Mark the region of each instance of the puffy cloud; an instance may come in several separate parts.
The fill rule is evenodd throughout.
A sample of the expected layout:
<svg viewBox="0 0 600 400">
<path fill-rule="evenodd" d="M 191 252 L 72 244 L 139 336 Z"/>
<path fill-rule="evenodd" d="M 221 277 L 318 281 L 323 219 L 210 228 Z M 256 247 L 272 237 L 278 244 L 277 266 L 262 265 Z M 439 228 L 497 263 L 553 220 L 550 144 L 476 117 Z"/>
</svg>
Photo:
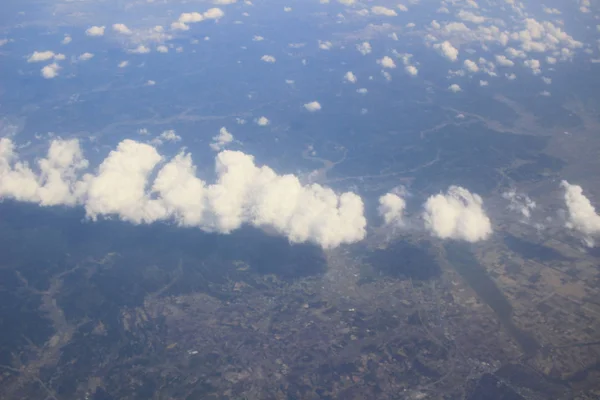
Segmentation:
<svg viewBox="0 0 600 400">
<path fill-rule="evenodd" d="M 464 10 L 460 10 L 457 15 L 460 19 L 466 21 L 471 22 L 475 24 L 481 24 L 481 23 L 485 22 L 486 18 L 482 16 L 475 14 L 472 12 Z"/>
<path fill-rule="evenodd" d="M 466 69 L 470 72 L 471 72 L 475 73 L 479 71 L 479 67 L 476 63 L 468 59 L 464 61 L 464 65 Z"/>
<path fill-rule="evenodd" d="M 318 40 L 318 45 L 319 49 L 324 50 L 329 50 L 333 47 L 333 43 L 329 41 L 324 41 Z"/>
<path fill-rule="evenodd" d="M 506 67 L 510 67 L 514 66 L 514 62 L 503 55 L 496 55 L 495 58 L 496 59 L 496 63 L 500 66 Z"/>
<path fill-rule="evenodd" d="M 86 61 L 92 59 L 94 56 L 94 54 L 87 52 L 83 53 L 78 57 L 78 60 L 82 61 Z"/>
<path fill-rule="evenodd" d="M 56 78 L 54 77 L 58 76 L 58 72 L 61 68 L 57 63 L 53 63 L 46 66 L 41 69 L 41 74 L 44 78 L 49 79 Z"/>
<path fill-rule="evenodd" d="M 393 59 L 388 56 L 384 56 L 383 58 L 377 60 L 377 63 L 381 65 L 384 68 L 389 68 L 391 69 L 396 68 L 396 65 Z"/>
<path fill-rule="evenodd" d="M 522 215 L 524 218 L 529 219 L 531 215 L 531 211 L 536 208 L 536 203 L 532 200 L 525 194 L 518 193 L 513 189 L 503 192 L 502 197 L 510 202 L 508 208 L 513 211 L 515 211 Z"/>
<path fill-rule="evenodd" d="M 382 6 L 373 6 L 371 9 L 371 13 L 376 14 L 374 15 L 391 16 L 397 16 L 398 14 L 392 9 Z"/>
<path fill-rule="evenodd" d="M 105 32 L 105 26 L 93 26 L 89 28 L 85 31 L 85 32 L 87 36 L 97 37 L 98 36 L 103 36 Z"/>
<path fill-rule="evenodd" d="M 156 47 L 156 51 L 160 53 L 168 53 L 169 49 L 166 45 L 160 45 Z"/>
<path fill-rule="evenodd" d="M 119 68 L 124 68 L 128 66 L 129 65 L 129 61 L 121 61 L 118 65 Z"/>
<path fill-rule="evenodd" d="M 121 23 L 117 23 L 112 25 L 112 29 L 117 33 L 127 35 L 131 35 L 133 32 L 125 25 Z"/>
<path fill-rule="evenodd" d="M 567 227 L 578 231 L 585 235 L 588 245 L 593 246 L 593 241 L 592 237 L 600 233 L 600 216 L 588 198 L 583 193 L 582 186 L 569 184 L 567 181 L 562 181 L 561 186 L 565 191 L 564 198 L 568 213 Z"/>
<path fill-rule="evenodd" d="M 540 74 L 541 72 L 541 64 L 539 60 L 533 59 L 529 59 L 531 60 L 526 60 L 524 63 L 524 65 L 532 70 L 535 75 Z"/>
<path fill-rule="evenodd" d="M 237 2 L 237 0 L 213 0 L 213 3 L 219 5 L 226 5 L 233 4 Z"/>
<path fill-rule="evenodd" d="M 84 158 L 77 140 L 67 140 L 57 139 L 52 142 L 45 158 L 38 160 L 39 173 L 35 173 L 27 163 L 19 161 L 12 140 L 3 137 L 0 141 L 0 198 L 8 197 L 20 201 L 34 202 L 44 206 L 63 205 L 74 205 L 77 200 L 77 171 L 87 167 L 88 163 Z"/>
<path fill-rule="evenodd" d="M 448 87 L 448 91 L 449 90 L 455 93 L 462 91 L 462 88 L 457 84 L 452 84 Z"/>
<path fill-rule="evenodd" d="M 63 40 L 62 39 L 61 44 L 65 45 L 71 43 L 72 39 L 70 35 L 66 34 L 65 33 Z"/>
<path fill-rule="evenodd" d="M 262 61 L 269 63 L 274 63 L 276 62 L 276 58 L 274 56 L 270 55 L 263 55 L 261 58 Z"/>
<path fill-rule="evenodd" d="M 0 139 L 0 197 L 32 202 L 42 205 L 80 205 L 84 207 L 87 217 L 93 220 L 112 216 L 135 224 L 171 221 L 183 226 L 196 227 L 205 231 L 227 234 L 245 225 L 270 228 L 285 236 L 293 243 L 312 242 L 327 249 L 361 240 L 365 237 L 366 222 L 362 198 L 351 192 L 339 194 L 318 184 L 302 185 L 295 175 L 279 175 L 269 167 L 256 165 L 252 156 L 236 151 L 223 151 L 217 155 L 215 166 L 216 178 L 214 184 L 207 184 L 196 176 L 196 170 L 190 154 L 182 153 L 163 164 L 164 159 L 153 146 L 131 140 L 124 140 L 104 159 L 95 172 L 81 175 L 81 170 L 87 167 L 87 162 L 83 157 L 77 141 L 54 140 L 46 157 L 38 162 L 39 171 L 35 172 L 25 163 L 19 161 L 10 139 Z"/>
<path fill-rule="evenodd" d="M 408 74 L 412 76 L 416 76 L 418 74 L 418 70 L 415 66 L 411 65 L 407 65 L 406 67 L 405 65 L 405 70 Z"/>
<path fill-rule="evenodd" d="M 256 118 L 256 123 L 260 126 L 266 126 L 270 124 L 270 123 L 269 119 L 264 116 L 262 116 L 257 119 Z"/>
<path fill-rule="evenodd" d="M 443 41 L 445 42 L 435 44 L 434 47 L 439 53 L 448 59 L 453 62 L 457 60 L 459 52 L 449 41 Z"/>
<path fill-rule="evenodd" d="M 150 48 L 142 44 L 140 44 L 134 49 L 129 50 L 129 53 L 136 54 L 146 54 L 150 52 L 151 50 Z"/>
<path fill-rule="evenodd" d="M 319 102 L 315 101 L 314 101 L 304 104 L 304 108 L 310 112 L 313 112 L 321 110 L 322 108 Z"/>
<path fill-rule="evenodd" d="M 224 127 L 220 127 L 219 134 L 213 137 L 213 141 L 210 145 L 211 149 L 216 151 L 220 151 L 226 147 L 230 143 L 234 140 L 233 135 Z"/>
<path fill-rule="evenodd" d="M 480 86 L 488 86 L 489 84 L 489 82 L 484 80 L 480 80 L 479 82 Z"/>
<path fill-rule="evenodd" d="M 363 42 L 358 44 L 357 43 L 356 47 L 359 52 L 364 55 L 371 53 L 372 49 L 372 48 L 369 42 Z"/>
<path fill-rule="evenodd" d="M 476 242 L 488 238 L 492 232 L 491 223 L 483 208 L 483 201 L 479 195 L 470 193 L 467 189 L 457 186 L 451 186 L 448 190 L 446 194 L 439 194 L 429 197 L 424 206 L 423 218 L 427 229 L 434 235 L 443 239 L 449 239 L 464 240 L 470 242 Z"/>
<path fill-rule="evenodd" d="M 221 18 L 225 15 L 223 11 L 219 8 L 211 8 L 203 13 L 195 12 L 191 12 L 181 13 L 177 21 L 174 21 L 171 25 L 171 29 L 176 30 L 181 30 L 185 31 L 189 30 L 188 24 L 193 23 L 197 23 L 209 19 L 217 20 Z"/>
<path fill-rule="evenodd" d="M 386 225 L 392 224 L 396 226 L 403 226 L 404 224 L 403 217 L 406 206 L 405 200 L 396 194 L 392 193 L 387 193 L 379 198 L 379 205 L 378 209 L 379 215 L 383 218 Z"/>
<path fill-rule="evenodd" d="M 357 82 L 357 78 L 353 72 L 352 71 L 348 71 L 344 76 L 344 80 L 351 83 L 355 83 Z"/>
<path fill-rule="evenodd" d="M 177 142 L 181 141 L 181 137 L 180 136 L 176 134 L 175 130 L 171 129 L 172 130 L 167 130 L 163 131 L 160 135 L 152 140 L 151 143 L 155 145 L 161 145 L 165 142 Z"/>
<path fill-rule="evenodd" d="M 53 59 L 58 61 L 59 60 L 64 60 L 65 56 L 64 55 L 59 53 L 55 53 L 52 51 L 45 51 L 37 52 L 39 51 L 34 51 L 29 57 L 27 61 L 28 63 L 39 62 L 47 61 Z"/>
</svg>

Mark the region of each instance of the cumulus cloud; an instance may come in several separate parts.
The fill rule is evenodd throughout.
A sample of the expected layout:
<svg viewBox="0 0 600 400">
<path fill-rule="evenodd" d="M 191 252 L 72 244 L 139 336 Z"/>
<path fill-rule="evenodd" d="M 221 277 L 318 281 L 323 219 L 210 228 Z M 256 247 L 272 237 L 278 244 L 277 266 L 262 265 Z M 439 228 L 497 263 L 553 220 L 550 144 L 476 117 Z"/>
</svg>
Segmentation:
<svg viewBox="0 0 600 400">
<path fill-rule="evenodd" d="M 448 59 L 453 62 L 457 60 L 459 52 L 449 41 L 445 41 L 443 42 L 434 44 L 434 47 L 440 54 Z"/>
<path fill-rule="evenodd" d="M 511 210 L 521 214 L 524 218 L 529 219 L 531 215 L 531 211 L 535 209 L 536 205 L 535 201 L 531 200 L 526 194 L 518 193 L 513 189 L 503 192 L 502 197 L 510 202 L 508 208 Z"/>
<path fill-rule="evenodd" d="M 59 53 L 55 53 L 52 51 L 34 51 L 29 57 L 27 60 L 28 63 L 39 62 L 47 61 L 53 59 L 59 61 L 57 60 L 62 60 L 66 59 L 64 55 Z"/>
<path fill-rule="evenodd" d="M 41 75 L 46 79 L 50 79 L 54 78 L 58 76 L 58 72 L 61 68 L 57 63 L 53 63 L 46 66 L 41 69 Z"/>
<path fill-rule="evenodd" d="M 117 33 L 126 35 L 130 35 L 133 33 L 125 24 L 119 23 L 117 23 L 112 25 L 112 29 Z"/>
<path fill-rule="evenodd" d="M 382 6 L 373 6 L 371 9 L 371 13 L 376 14 L 374 15 L 391 16 L 397 16 L 398 14 L 392 9 Z"/>
<path fill-rule="evenodd" d="M 470 193 L 467 189 L 457 186 L 451 186 L 448 190 L 446 194 L 439 194 L 429 197 L 424 206 L 423 218 L 427 229 L 434 235 L 443 239 L 451 239 L 462 240 L 470 242 L 475 242 L 486 239 L 491 235 L 492 231 L 491 223 L 483 208 L 483 201 L 479 195 Z"/>
<path fill-rule="evenodd" d="M 384 56 L 383 58 L 377 60 L 377 63 L 381 65 L 384 68 L 389 68 L 391 69 L 396 68 L 396 65 L 393 59 L 388 56 Z"/>
<path fill-rule="evenodd" d="M 495 57 L 497 65 L 505 67 L 510 67 L 514 66 L 514 62 L 503 55 L 496 55 Z"/>
<path fill-rule="evenodd" d="M 94 56 L 94 54 L 87 52 L 83 53 L 78 57 L 78 60 L 82 61 L 86 61 L 92 59 Z"/>
<path fill-rule="evenodd" d="M 256 119 L 256 123 L 260 126 L 266 126 L 270 124 L 270 120 L 264 116 L 262 116 Z"/>
<path fill-rule="evenodd" d="M 103 36 L 105 32 L 105 26 L 93 26 L 89 28 L 85 31 L 85 32 L 87 36 L 97 37 L 98 36 Z"/>
<path fill-rule="evenodd" d="M 355 83 L 357 82 L 357 78 L 355 74 L 351 71 L 348 71 L 344 76 L 344 80 L 351 83 Z"/>
<path fill-rule="evenodd" d="M 199 179 L 190 154 L 182 152 L 170 160 L 165 160 L 152 145 L 124 139 L 104 160 L 94 172 L 83 173 L 89 164 L 83 157 L 77 140 L 54 140 L 46 158 L 39 160 L 37 171 L 20 161 L 11 139 L 0 139 L 0 197 L 36 203 L 46 206 L 55 205 L 81 205 L 91 220 L 107 217 L 115 217 L 135 224 L 172 221 L 182 226 L 196 227 L 205 231 L 227 234 L 245 225 L 270 228 L 285 236 L 293 243 L 312 242 L 326 249 L 361 240 L 365 237 L 366 221 L 361 197 L 349 192 L 339 194 L 318 184 L 302 185 L 295 175 L 279 175 L 269 167 L 256 165 L 252 156 L 236 151 L 222 151 L 216 156 L 214 184 L 209 184 Z"/>
<path fill-rule="evenodd" d="M 464 65 L 466 69 L 470 72 L 471 72 L 475 73 L 479 71 L 479 67 L 476 63 L 468 59 L 464 61 Z"/>
<path fill-rule="evenodd" d="M 226 147 L 230 143 L 234 140 L 233 136 L 225 127 L 221 127 L 218 134 L 212 138 L 213 142 L 210 145 L 211 149 L 216 151 L 220 151 Z"/>
<path fill-rule="evenodd" d="M 219 8 L 211 8 L 203 13 L 197 12 L 191 12 L 181 13 L 178 19 L 171 24 L 171 30 L 181 30 L 185 31 L 189 30 L 189 24 L 201 22 L 205 20 L 217 20 L 222 18 L 226 14 Z"/>
<path fill-rule="evenodd" d="M 262 61 L 269 63 L 274 63 L 276 62 L 276 58 L 274 56 L 270 55 L 263 55 L 261 58 Z"/>
<path fill-rule="evenodd" d="M 165 142 L 177 142 L 181 141 L 182 138 L 178 135 L 176 134 L 175 130 L 171 129 L 170 130 L 166 130 L 161 133 L 158 137 L 155 138 L 150 142 L 154 145 L 161 145 Z"/>
<path fill-rule="evenodd" d="M 330 41 L 326 41 L 318 40 L 318 45 L 319 49 L 324 50 L 329 50 L 333 47 L 333 43 Z"/>
<path fill-rule="evenodd" d="M 379 198 L 379 205 L 378 209 L 379 215 L 383 218 L 386 225 L 403 226 L 404 224 L 403 218 L 406 205 L 406 201 L 395 193 L 387 193 Z"/>
<path fill-rule="evenodd" d="M 568 213 L 568 220 L 566 226 L 579 232 L 585 235 L 586 241 L 590 247 L 594 245 L 593 236 L 600 234 L 600 217 L 591 202 L 583 193 L 582 187 L 578 185 L 570 184 L 566 181 L 562 181 L 561 185 L 565 192 L 564 197 Z"/>
<path fill-rule="evenodd" d="M 371 53 L 372 49 L 372 48 L 369 42 L 363 42 L 358 44 L 357 43 L 356 47 L 359 52 L 364 55 Z"/>
<path fill-rule="evenodd" d="M 415 66 L 411 65 L 407 65 L 406 67 L 405 65 L 405 70 L 408 74 L 412 76 L 416 76 L 418 74 L 418 70 Z"/>
<path fill-rule="evenodd" d="M 462 91 L 462 88 L 457 84 L 451 84 L 448 88 L 449 91 L 456 93 Z"/>
<path fill-rule="evenodd" d="M 314 101 L 304 104 L 304 108 L 310 112 L 313 112 L 321 110 L 322 108 L 319 102 L 315 101 Z"/>
</svg>

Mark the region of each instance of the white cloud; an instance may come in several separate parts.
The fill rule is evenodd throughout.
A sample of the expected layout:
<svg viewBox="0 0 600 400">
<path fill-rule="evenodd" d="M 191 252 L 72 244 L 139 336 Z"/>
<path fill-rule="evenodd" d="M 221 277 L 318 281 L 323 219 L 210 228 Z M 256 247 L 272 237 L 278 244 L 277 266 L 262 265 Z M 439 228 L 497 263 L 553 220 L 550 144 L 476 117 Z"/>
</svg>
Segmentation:
<svg viewBox="0 0 600 400">
<path fill-rule="evenodd" d="M 87 36 L 91 36 L 95 37 L 99 36 L 103 36 L 105 32 L 105 26 L 93 26 L 89 28 L 85 31 L 85 32 Z"/>
<path fill-rule="evenodd" d="M 448 59 L 453 62 L 457 60 L 459 52 L 449 41 L 445 41 L 443 42 L 434 44 L 434 48 L 442 55 Z"/>
<path fill-rule="evenodd" d="M 457 84 L 452 84 L 448 87 L 448 91 L 449 90 L 455 93 L 462 91 L 461 87 Z"/>
<path fill-rule="evenodd" d="M 220 127 L 219 134 L 213 137 L 213 141 L 210 145 L 211 149 L 216 151 L 220 151 L 226 147 L 230 143 L 234 140 L 233 135 L 224 127 Z"/>
<path fill-rule="evenodd" d="M 408 9 L 405 5 L 401 4 L 398 4 L 397 7 L 400 11 L 405 12 L 409 11 L 408 10 Z"/>
<path fill-rule="evenodd" d="M 203 15 L 205 19 L 210 19 L 217 20 L 222 18 L 226 14 L 219 8 L 211 8 L 204 12 Z"/>
<path fill-rule="evenodd" d="M 264 39 L 264 37 L 257 35 L 255 35 L 252 40 L 255 41 L 263 41 Z"/>
<path fill-rule="evenodd" d="M 213 3 L 219 5 L 226 5 L 233 4 L 237 2 L 237 0 L 213 0 Z"/>
<path fill-rule="evenodd" d="M 136 54 L 146 54 L 150 52 L 151 50 L 150 48 L 142 44 L 140 44 L 134 49 L 129 50 L 129 53 Z"/>
<path fill-rule="evenodd" d="M 568 228 L 576 230 L 585 235 L 588 245 L 593 246 L 593 236 L 600 234 L 600 216 L 588 198 L 583 193 L 582 186 L 569 184 L 567 181 L 562 181 L 561 185 L 565 191 L 564 197 L 568 213 L 568 220 L 566 225 Z"/>
<path fill-rule="evenodd" d="M 499 66 L 506 67 L 510 67 L 514 66 L 514 62 L 503 55 L 496 55 L 495 58 L 496 62 Z"/>
<path fill-rule="evenodd" d="M 195 12 L 191 12 L 181 13 L 178 19 L 171 24 L 171 30 L 179 30 L 186 31 L 190 29 L 188 24 L 201 22 L 208 19 L 217 20 L 221 18 L 225 15 L 223 11 L 219 8 L 211 8 L 203 13 Z"/>
<path fill-rule="evenodd" d="M 58 72 L 61 68 L 57 63 L 53 63 L 46 66 L 41 69 L 41 74 L 44 78 L 49 79 L 56 78 L 54 77 L 58 76 Z"/>
<path fill-rule="evenodd" d="M 555 8 L 544 7 L 543 9 L 545 13 L 549 14 L 558 15 L 562 14 L 561 11 Z"/>
<path fill-rule="evenodd" d="M 344 80 L 351 83 L 355 83 L 357 82 L 357 78 L 355 74 L 351 71 L 348 71 L 344 76 Z"/>
<path fill-rule="evenodd" d="M 40 62 L 47 61 L 53 59 L 58 61 L 59 60 L 64 60 L 65 56 L 64 55 L 59 53 L 55 53 L 52 51 L 34 51 L 29 57 L 27 61 L 29 63 L 36 62 Z"/>
<path fill-rule="evenodd" d="M 423 218 L 427 229 L 434 235 L 443 239 L 449 239 L 464 240 L 470 242 L 476 242 L 488 238 L 492 232 L 491 223 L 483 208 L 483 201 L 479 195 L 470 193 L 467 189 L 457 186 L 451 186 L 448 190 L 446 194 L 440 194 L 429 197 L 424 206 Z"/>
<path fill-rule="evenodd" d="M 503 192 L 502 197 L 510 202 L 508 208 L 513 211 L 517 212 L 523 216 L 524 218 L 529 219 L 531 215 L 531 211 L 536 208 L 536 203 L 532 200 L 526 194 L 518 193 L 513 189 Z"/>
<path fill-rule="evenodd" d="M 71 43 L 72 39 L 70 35 L 66 34 L 65 33 L 63 40 L 62 39 L 61 44 L 65 45 Z"/>
<path fill-rule="evenodd" d="M 324 41 L 318 40 L 318 45 L 319 49 L 324 50 L 329 50 L 333 47 L 333 43 L 329 41 Z"/>
<path fill-rule="evenodd" d="M 415 66 L 411 65 L 407 65 L 406 67 L 405 65 L 405 70 L 408 74 L 412 76 L 416 76 L 418 74 L 418 70 Z"/>
<path fill-rule="evenodd" d="M 94 56 L 94 54 L 87 52 L 83 53 L 77 58 L 81 61 L 86 61 L 92 59 Z"/>
<path fill-rule="evenodd" d="M 471 22 L 475 24 L 481 24 L 481 23 L 485 22 L 486 18 L 482 16 L 475 14 L 472 12 L 464 10 L 460 10 L 457 15 L 460 19 L 466 21 Z"/>
<path fill-rule="evenodd" d="M 112 25 L 112 29 L 117 33 L 127 35 L 131 35 L 133 32 L 125 25 L 121 23 L 117 23 Z"/>
<path fill-rule="evenodd" d="M 370 43 L 368 42 L 363 42 L 358 44 L 357 43 L 356 47 L 359 52 L 364 55 L 371 53 L 372 49 Z"/>
<path fill-rule="evenodd" d="M 129 61 L 121 61 L 118 65 L 119 68 L 124 68 L 128 66 L 129 65 Z"/>
<path fill-rule="evenodd" d="M 535 75 L 540 74 L 541 72 L 541 65 L 539 60 L 533 59 L 529 59 L 531 60 L 526 60 L 524 63 L 524 65 L 531 69 Z"/>
<path fill-rule="evenodd" d="M 364 88 L 360 88 L 356 90 L 357 93 L 362 94 L 363 94 L 363 95 L 368 93 L 368 89 Z"/>
<path fill-rule="evenodd" d="M 387 193 L 379 198 L 379 205 L 378 209 L 379 215 L 383 218 L 386 225 L 404 226 L 403 218 L 406 205 L 406 201 L 396 194 L 392 193 Z"/>
<path fill-rule="evenodd" d="M 270 123 L 269 119 L 264 116 L 262 116 L 257 119 L 256 118 L 256 123 L 260 126 L 266 126 L 270 124 Z"/>
<path fill-rule="evenodd" d="M 295 175 L 279 175 L 267 166 L 257 166 L 252 156 L 236 151 L 223 151 L 216 156 L 215 182 L 209 185 L 196 176 L 196 169 L 189 154 L 181 153 L 164 164 L 164 159 L 153 146 L 125 139 L 104 160 L 95 172 L 80 176 L 80 171 L 88 166 L 76 141 L 53 140 L 47 157 L 38 162 L 39 172 L 35 172 L 25 163 L 19 161 L 11 141 L 5 138 L 0 140 L 0 197 L 32 202 L 42 205 L 82 205 L 89 219 L 114 216 L 134 224 L 172 221 L 182 226 L 196 227 L 205 231 L 227 234 L 245 225 L 268 227 L 285 236 L 293 243 L 310 242 L 328 248 L 362 240 L 365 235 L 366 222 L 362 199 L 351 191 L 337 195 L 333 190 L 316 184 L 302 185 Z"/>
<path fill-rule="evenodd" d="M 396 68 L 396 65 L 393 59 L 388 56 L 384 56 L 383 58 L 377 60 L 377 63 L 381 65 L 384 68 L 389 68 L 391 69 Z"/>
<path fill-rule="evenodd" d="M 274 56 L 270 55 L 263 55 L 261 58 L 262 61 L 269 63 L 274 63 L 276 62 L 276 58 Z"/>
<path fill-rule="evenodd" d="M 392 9 L 382 6 L 373 6 L 371 9 L 371 13 L 376 14 L 374 15 L 391 16 L 397 16 L 398 14 Z"/>
<path fill-rule="evenodd" d="M 169 49 L 166 45 L 160 45 L 156 47 L 156 51 L 160 53 L 168 53 Z"/>
<path fill-rule="evenodd" d="M 489 84 L 489 82 L 484 80 L 480 80 L 479 84 L 483 87 L 484 86 L 488 86 Z"/>
<path fill-rule="evenodd" d="M 479 71 L 479 67 L 476 63 L 468 59 L 464 61 L 464 65 L 466 69 L 470 72 L 471 72 L 475 73 Z"/>
<path fill-rule="evenodd" d="M 321 110 L 322 108 L 319 102 L 315 101 L 314 101 L 304 104 L 304 108 L 310 112 L 313 112 Z"/>
</svg>

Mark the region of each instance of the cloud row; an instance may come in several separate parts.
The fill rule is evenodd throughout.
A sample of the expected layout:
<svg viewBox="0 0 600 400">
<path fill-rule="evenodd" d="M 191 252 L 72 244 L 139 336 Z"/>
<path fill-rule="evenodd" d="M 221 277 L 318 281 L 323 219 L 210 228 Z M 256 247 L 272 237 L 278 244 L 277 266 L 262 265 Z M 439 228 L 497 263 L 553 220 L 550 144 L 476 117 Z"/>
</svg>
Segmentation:
<svg viewBox="0 0 600 400">
<path fill-rule="evenodd" d="M 229 233 L 245 224 L 273 229 L 295 243 L 311 242 L 327 248 L 364 239 L 366 224 L 361 197 L 348 191 L 339 195 L 332 190 L 317 184 L 303 185 L 295 175 L 279 175 L 267 166 L 257 166 L 252 156 L 236 151 L 221 151 L 216 157 L 215 170 L 216 176 L 215 183 L 209 184 L 197 178 L 191 154 L 182 152 L 170 160 L 165 160 L 152 145 L 124 139 L 104 160 L 94 172 L 84 173 L 88 166 L 77 140 L 53 140 L 45 158 L 37 161 L 37 173 L 15 153 L 15 145 L 9 138 L 2 138 L 0 142 L 0 197 L 35 203 L 45 206 L 83 206 L 88 217 L 93 220 L 102 217 L 115 217 L 136 224 L 164 221 L 173 221 L 182 226 L 197 227 L 207 232 Z M 223 130 L 215 141 L 227 141 L 229 137 Z"/>
</svg>

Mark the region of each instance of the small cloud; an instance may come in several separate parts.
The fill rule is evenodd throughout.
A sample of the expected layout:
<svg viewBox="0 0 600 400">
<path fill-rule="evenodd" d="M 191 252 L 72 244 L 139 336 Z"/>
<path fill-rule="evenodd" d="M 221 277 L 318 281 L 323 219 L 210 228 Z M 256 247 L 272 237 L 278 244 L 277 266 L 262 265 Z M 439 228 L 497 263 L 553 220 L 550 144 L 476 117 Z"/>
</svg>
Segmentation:
<svg viewBox="0 0 600 400">
<path fill-rule="evenodd" d="M 264 39 L 264 37 L 259 35 L 254 35 L 253 39 L 251 40 L 256 41 L 263 41 Z"/>
<path fill-rule="evenodd" d="M 274 56 L 270 55 L 263 55 L 261 58 L 262 61 L 269 63 L 274 63 L 276 62 L 276 58 Z"/>
<path fill-rule="evenodd" d="M 406 206 L 406 201 L 395 193 L 387 193 L 379 198 L 378 214 L 383 218 L 386 225 L 392 225 L 398 227 L 404 226 L 403 216 Z"/>
<path fill-rule="evenodd" d="M 117 23 L 112 25 L 112 29 L 117 33 L 127 35 L 131 35 L 132 33 L 132 31 L 125 25 L 121 23 Z"/>
<path fill-rule="evenodd" d="M 344 76 L 344 80 L 351 83 L 355 83 L 357 82 L 357 78 L 352 71 L 348 71 Z"/>
<path fill-rule="evenodd" d="M 87 52 L 86 52 L 82 54 L 78 57 L 79 62 L 80 61 L 86 61 L 92 59 L 94 56 L 94 54 Z"/>
<path fill-rule="evenodd" d="M 257 119 L 256 118 L 256 123 L 260 126 L 266 126 L 270 124 L 270 123 L 269 119 L 263 116 L 262 116 Z"/>
<path fill-rule="evenodd" d="M 368 89 L 364 88 L 360 88 L 356 90 L 357 93 L 362 94 L 363 94 L 363 95 L 368 93 Z"/>
<path fill-rule="evenodd" d="M 381 65 L 383 68 L 387 68 L 391 69 L 396 68 L 396 65 L 393 59 L 388 56 L 384 56 L 383 58 L 377 60 L 377 63 Z"/>
<path fill-rule="evenodd" d="M 328 41 L 322 41 L 320 40 L 318 41 L 319 49 L 324 50 L 330 50 L 333 46 L 332 42 Z"/>
<path fill-rule="evenodd" d="M 235 139 L 233 136 L 225 127 L 220 127 L 219 134 L 213 137 L 213 141 L 210 145 L 211 149 L 215 151 L 220 151 L 224 148 Z"/>
<path fill-rule="evenodd" d="M 358 44 L 357 43 L 356 47 L 359 52 L 364 55 L 371 53 L 372 49 L 372 48 L 369 42 L 363 42 Z"/>
<path fill-rule="evenodd" d="M 371 13 L 376 14 L 374 15 L 390 16 L 390 17 L 399 15 L 394 10 L 383 6 L 373 6 L 371 9 Z"/>
<path fill-rule="evenodd" d="M 459 52 L 449 41 L 445 41 L 441 43 L 437 43 L 433 46 L 438 52 L 440 54 L 449 60 L 453 62 L 457 60 Z"/>
<path fill-rule="evenodd" d="M 153 86 L 157 83 L 153 80 L 148 80 L 145 84 L 145 86 Z"/>
<path fill-rule="evenodd" d="M 405 65 L 405 70 L 409 75 L 413 76 L 417 76 L 418 74 L 418 70 L 415 66 L 411 65 L 407 65 L 406 67 Z"/>
<path fill-rule="evenodd" d="M 136 54 L 146 54 L 150 52 L 151 51 L 150 48 L 142 44 L 139 44 L 135 49 L 129 50 L 129 53 Z"/>
<path fill-rule="evenodd" d="M 105 26 L 93 26 L 89 28 L 85 31 L 85 35 L 94 37 L 103 36 L 105 32 Z"/>
<path fill-rule="evenodd" d="M 322 108 L 319 102 L 315 101 L 314 101 L 304 104 L 304 108 L 310 112 L 315 112 L 321 110 Z"/>
<path fill-rule="evenodd" d="M 129 65 L 129 61 L 121 61 L 118 65 L 119 68 L 124 68 L 128 66 Z"/>
<path fill-rule="evenodd" d="M 46 79 L 50 79 L 54 78 L 58 76 L 58 72 L 61 68 L 57 63 L 53 63 L 46 66 L 41 69 L 41 75 Z"/>
<path fill-rule="evenodd" d="M 59 53 L 55 53 L 52 51 L 45 51 L 37 52 L 39 51 L 34 51 L 34 53 L 30 55 L 30 56 L 27 61 L 29 63 L 36 62 L 40 62 L 47 61 L 53 59 L 58 61 L 59 60 L 64 60 L 65 56 L 64 55 Z"/>
<path fill-rule="evenodd" d="M 486 239 L 491 235 L 492 231 L 491 223 L 483 208 L 483 201 L 479 195 L 470 193 L 467 189 L 457 186 L 451 186 L 448 190 L 446 194 L 440 194 L 429 197 L 424 206 L 423 218 L 427 229 L 434 235 L 442 239 L 451 239 L 462 240 L 470 242 L 475 242 Z"/>
<path fill-rule="evenodd" d="M 448 89 L 449 90 L 452 92 L 456 93 L 462 91 L 461 87 L 457 84 L 453 84 L 449 86 Z"/>
<path fill-rule="evenodd" d="M 156 51 L 160 53 L 168 53 L 169 50 L 167 46 L 165 45 L 160 45 L 156 47 Z"/>
<path fill-rule="evenodd" d="M 72 39 L 70 35 L 66 34 L 65 33 L 63 40 L 62 39 L 61 44 L 65 45 L 71 43 Z"/>
</svg>

